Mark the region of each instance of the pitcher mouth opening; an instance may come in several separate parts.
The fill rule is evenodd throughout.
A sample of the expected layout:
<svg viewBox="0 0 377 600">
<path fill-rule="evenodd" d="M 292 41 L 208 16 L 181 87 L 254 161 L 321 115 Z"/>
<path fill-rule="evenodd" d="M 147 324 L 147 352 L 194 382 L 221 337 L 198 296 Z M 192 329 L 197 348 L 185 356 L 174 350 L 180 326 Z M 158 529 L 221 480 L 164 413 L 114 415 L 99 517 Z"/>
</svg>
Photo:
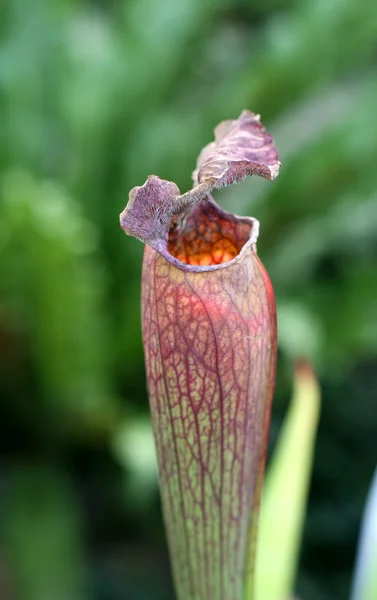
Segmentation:
<svg viewBox="0 0 377 600">
<path fill-rule="evenodd" d="M 225 211 L 218 206 L 212 198 L 195 205 L 186 215 L 175 216 L 171 221 L 167 243 L 167 252 L 172 257 L 175 264 L 180 263 L 185 266 L 185 270 L 210 270 L 223 267 L 236 260 L 250 244 L 255 244 L 258 235 L 259 223 L 255 219 L 247 217 L 239 217 Z"/>
</svg>

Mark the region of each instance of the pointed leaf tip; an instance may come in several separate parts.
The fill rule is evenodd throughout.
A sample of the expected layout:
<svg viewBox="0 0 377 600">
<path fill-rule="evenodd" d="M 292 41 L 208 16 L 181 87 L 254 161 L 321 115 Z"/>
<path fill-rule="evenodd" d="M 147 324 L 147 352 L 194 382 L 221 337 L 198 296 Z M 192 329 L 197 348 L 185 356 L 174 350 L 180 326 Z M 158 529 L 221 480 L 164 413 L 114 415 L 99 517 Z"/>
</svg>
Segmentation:
<svg viewBox="0 0 377 600">
<path fill-rule="evenodd" d="M 294 366 L 294 372 L 295 384 L 297 385 L 301 382 L 306 382 L 316 387 L 318 386 L 317 382 L 317 378 L 313 367 L 311 363 L 305 359 L 296 359 Z"/>
</svg>

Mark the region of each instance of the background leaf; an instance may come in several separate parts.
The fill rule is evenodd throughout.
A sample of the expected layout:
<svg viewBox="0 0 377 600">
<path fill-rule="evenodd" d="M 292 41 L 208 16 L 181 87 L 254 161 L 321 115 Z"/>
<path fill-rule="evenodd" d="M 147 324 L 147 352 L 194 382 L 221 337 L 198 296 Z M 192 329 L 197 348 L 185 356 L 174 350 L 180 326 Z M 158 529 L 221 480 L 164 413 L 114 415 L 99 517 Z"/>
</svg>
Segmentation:
<svg viewBox="0 0 377 600">
<path fill-rule="evenodd" d="M 307 362 L 296 365 L 295 373 L 293 397 L 278 440 L 266 477 L 261 505 L 261 512 L 257 544 L 255 575 L 255 600 L 280 600 L 290 597 L 294 590 L 304 520 L 312 465 L 315 439 L 320 406 L 320 393 L 319 386 L 311 367 Z"/>
<path fill-rule="evenodd" d="M 359 543 L 358 553 L 354 578 L 351 600 L 373 600 L 377 595 L 377 498 L 377 474 L 375 474 L 368 497 L 363 520 Z"/>
</svg>

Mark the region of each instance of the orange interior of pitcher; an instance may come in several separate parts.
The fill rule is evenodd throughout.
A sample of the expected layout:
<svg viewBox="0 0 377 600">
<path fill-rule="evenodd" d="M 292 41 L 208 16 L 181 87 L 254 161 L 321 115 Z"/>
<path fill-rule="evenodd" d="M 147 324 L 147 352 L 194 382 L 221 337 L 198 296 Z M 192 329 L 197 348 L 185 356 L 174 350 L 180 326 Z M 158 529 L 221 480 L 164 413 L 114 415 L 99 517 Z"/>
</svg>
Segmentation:
<svg viewBox="0 0 377 600">
<path fill-rule="evenodd" d="M 231 215 L 224 215 L 213 202 L 204 202 L 193 207 L 186 217 L 172 219 L 168 240 L 168 250 L 170 254 L 185 264 L 204 266 L 216 265 L 231 261 L 237 256 L 244 245 L 250 238 L 252 224 Z"/>
</svg>

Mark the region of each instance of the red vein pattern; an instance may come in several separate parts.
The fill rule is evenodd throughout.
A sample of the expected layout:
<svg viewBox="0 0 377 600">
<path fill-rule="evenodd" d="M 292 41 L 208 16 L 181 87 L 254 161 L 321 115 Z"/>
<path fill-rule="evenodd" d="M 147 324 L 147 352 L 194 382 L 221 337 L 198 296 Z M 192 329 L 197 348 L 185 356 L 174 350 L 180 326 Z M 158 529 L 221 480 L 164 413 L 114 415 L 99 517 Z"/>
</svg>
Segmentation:
<svg viewBox="0 0 377 600">
<path fill-rule="evenodd" d="M 175 258 L 168 259 L 146 245 L 144 256 L 142 286 L 142 320 L 148 387 L 158 459 L 164 518 L 167 532 L 174 579 L 179 600 L 242 600 L 247 565 L 254 562 L 247 558 L 251 535 L 255 534 L 260 492 L 263 475 L 276 360 L 276 317 L 274 295 L 269 279 L 255 251 L 254 241 L 250 238 L 236 258 L 225 264 L 201 267 L 185 265 Z"/>
<path fill-rule="evenodd" d="M 149 394 L 158 458 L 163 509 L 178 600 L 242 600 L 245 592 L 249 595 L 260 494 L 263 479 L 270 410 L 275 376 L 277 334 L 274 294 L 268 277 L 256 254 L 255 246 L 259 225 L 256 219 L 236 217 L 217 206 L 210 194 L 211 190 L 235 183 L 254 173 L 272 180 L 279 174 L 280 162 L 273 140 L 254 113 L 243 111 L 237 120 L 223 122 L 215 129 L 215 140 L 203 149 L 199 156 L 194 174 L 194 188 L 181 195 L 175 183 L 150 175 L 144 185 L 131 190 L 128 204 L 119 217 L 124 231 L 148 244 L 144 256 L 142 291 L 143 334 Z"/>
</svg>

